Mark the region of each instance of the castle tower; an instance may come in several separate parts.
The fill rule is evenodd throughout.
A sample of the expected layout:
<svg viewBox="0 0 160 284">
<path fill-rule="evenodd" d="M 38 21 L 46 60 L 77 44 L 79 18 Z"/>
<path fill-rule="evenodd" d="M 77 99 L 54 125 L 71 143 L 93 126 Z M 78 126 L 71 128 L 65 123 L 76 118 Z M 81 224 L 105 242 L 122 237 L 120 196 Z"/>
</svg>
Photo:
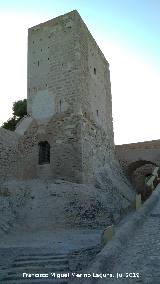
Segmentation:
<svg viewBox="0 0 160 284">
<path fill-rule="evenodd" d="M 49 170 L 51 176 L 79 182 L 87 182 L 92 183 L 94 180 L 94 173 L 100 167 L 104 166 L 109 153 L 113 151 L 114 144 L 113 137 L 112 110 L 110 78 L 109 64 L 76 10 L 69 13 L 33 27 L 29 29 L 28 36 L 28 106 L 27 104 L 28 114 L 34 119 L 34 126 L 24 134 L 27 136 L 25 141 L 29 141 L 28 137 L 34 133 L 34 138 L 31 149 L 30 143 L 26 148 L 30 147 L 30 151 L 22 151 L 33 166 L 32 171 L 33 176 L 39 174 L 34 170 L 38 167 L 38 172 L 44 174 L 44 172 Z M 42 154 L 42 156 L 49 155 L 49 158 L 44 157 L 44 165 L 39 162 L 39 151 L 43 152 L 43 148 L 47 147 L 48 154 Z M 26 164 L 25 173 L 29 173 L 30 171 Z"/>
</svg>

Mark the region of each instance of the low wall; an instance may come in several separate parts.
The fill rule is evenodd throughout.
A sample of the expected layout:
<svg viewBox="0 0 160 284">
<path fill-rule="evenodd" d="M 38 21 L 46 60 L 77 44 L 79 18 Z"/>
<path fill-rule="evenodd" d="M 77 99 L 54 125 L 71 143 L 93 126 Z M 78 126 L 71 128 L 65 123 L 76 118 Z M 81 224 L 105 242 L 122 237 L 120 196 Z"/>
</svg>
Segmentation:
<svg viewBox="0 0 160 284">
<path fill-rule="evenodd" d="M 16 160 L 17 162 L 18 144 L 18 138 L 19 136 L 14 132 L 7 130 L 3 128 L 0 128 L 0 181 L 11 178 L 15 178 L 17 175 L 17 165 Z"/>
</svg>

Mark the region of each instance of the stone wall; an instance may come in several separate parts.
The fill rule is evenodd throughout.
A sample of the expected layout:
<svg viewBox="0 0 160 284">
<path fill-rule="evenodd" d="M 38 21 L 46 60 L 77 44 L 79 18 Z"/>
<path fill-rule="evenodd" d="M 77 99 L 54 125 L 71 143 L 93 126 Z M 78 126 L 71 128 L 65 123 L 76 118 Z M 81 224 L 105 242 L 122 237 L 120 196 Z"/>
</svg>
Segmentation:
<svg viewBox="0 0 160 284">
<path fill-rule="evenodd" d="M 102 128 L 106 133 L 112 144 L 113 144 L 113 133 L 112 110 L 111 87 L 110 81 L 110 77 L 109 64 L 98 46 L 96 42 L 90 33 L 87 27 L 81 18 L 77 16 L 77 34 L 80 36 L 77 40 L 77 44 L 79 47 L 78 51 L 79 53 L 79 71 L 78 75 L 80 79 L 78 87 L 80 100 L 80 109 L 84 117 L 88 118 L 91 122 Z"/>
<path fill-rule="evenodd" d="M 3 128 L 0 128 L 0 181 L 2 181 L 5 179 L 14 178 L 12 179 L 16 178 L 17 174 L 17 163 L 18 145 L 18 138 L 19 136 L 15 133 L 11 131 L 7 130 Z"/>
<path fill-rule="evenodd" d="M 36 120 L 37 126 L 37 144 L 32 148 L 34 169 L 32 171 L 34 174 L 36 166 L 38 154 L 37 149 L 39 141 L 48 141 L 51 146 L 51 160 L 50 169 L 47 165 L 38 167 L 39 176 L 45 174 L 50 171 L 50 176 L 63 178 L 70 180 L 81 182 L 93 183 L 94 179 L 94 173 L 98 168 L 103 166 L 106 159 L 105 155 L 113 151 L 114 143 L 113 132 L 111 91 L 109 65 L 107 61 L 81 18 L 77 11 L 73 11 L 69 13 L 44 23 L 38 25 L 29 29 L 28 39 L 28 113 Z M 31 135 L 29 134 L 30 138 L 24 137 L 24 143 L 30 144 Z M 31 170 L 30 168 L 24 172 L 26 177 Z"/>
<path fill-rule="evenodd" d="M 79 55 L 79 64 L 78 75 L 80 79 L 78 82 L 79 101 L 82 118 L 81 131 L 82 158 L 83 176 L 83 181 L 87 183 L 94 183 L 95 177 L 95 172 L 107 162 L 109 156 L 114 150 L 114 139 L 112 115 L 112 109 L 111 90 L 109 66 L 107 61 L 81 18 L 77 15 L 76 21 L 77 31 L 77 52 Z"/>
<path fill-rule="evenodd" d="M 98 169 L 108 163 L 112 163 L 112 156 L 114 149 L 109 139 L 107 139 L 105 131 L 102 128 L 90 123 L 89 120 L 80 115 L 79 116 L 63 113 L 53 117 L 47 124 L 37 124 L 35 120 L 33 121 L 28 129 L 20 139 L 19 142 L 18 171 L 19 177 L 27 179 L 36 177 L 43 178 L 58 178 L 76 182 L 95 184 L 95 175 Z M 50 145 L 50 164 L 43 165 L 39 165 L 38 158 L 39 160 L 39 152 L 38 143 L 46 140 Z"/>
<path fill-rule="evenodd" d="M 155 140 L 151 141 L 148 141 L 136 143 L 126 144 L 120 145 L 116 145 L 115 148 L 117 159 L 119 160 L 124 171 L 127 173 L 129 166 L 134 163 L 138 161 L 143 161 L 150 162 L 154 164 L 159 164 L 160 162 L 160 140 Z"/>
<path fill-rule="evenodd" d="M 28 179 L 35 178 L 37 175 L 38 155 L 38 143 L 37 132 L 38 126 L 35 120 L 34 119 L 28 128 L 24 133 L 24 135 L 19 138 L 19 150 L 17 162 L 18 168 L 18 177 L 21 179 Z"/>
<path fill-rule="evenodd" d="M 116 156 L 120 163 L 125 175 L 128 177 L 137 192 L 142 194 L 142 200 L 145 200 L 150 189 L 146 187 L 145 181 L 146 175 L 150 174 L 150 176 L 155 168 L 155 167 L 160 166 L 160 140 L 154 140 L 152 141 L 147 141 L 143 142 L 135 143 L 120 145 L 116 145 L 115 148 Z M 154 185 L 156 186 L 157 182 L 155 179 Z"/>
<path fill-rule="evenodd" d="M 94 183 L 95 181 L 95 174 L 99 168 L 104 166 L 107 163 L 112 163 L 112 156 L 110 156 L 113 152 L 113 146 L 110 142 L 110 141 L 109 137 L 108 140 L 105 132 L 101 127 L 97 127 L 96 124 L 91 124 L 91 123 L 88 119 L 83 118 L 81 134 L 82 140 L 82 157 L 83 175 L 83 179 L 85 183 Z"/>
<path fill-rule="evenodd" d="M 0 184 L 0 217 L 1 215 L 0 222 L 0 236 L 5 242 L 5 236 L 2 234 L 6 233 L 8 234 L 9 232 L 14 230 L 14 226 L 17 221 L 17 219 L 21 216 L 25 203 L 27 203 L 29 195 L 30 195 L 30 190 L 26 183 L 25 182 L 21 182 L 17 183 L 17 181 L 13 180 L 10 181 L 8 180 Z M 20 228 L 24 221 L 23 219 L 20 225 Z M 17 231 L 17 223 L 15 227 Z"/>
<path fill-rule="evenodd" d="M 38 120 L 44 120 L 47 116 L 47 118 L 62 112 L 78 112 L 78 108 L 77 100 L 78 96 L 77 81 L 81 79 L 76 75 L 79 68 L 79 61 L 76 55 L 76 46 L 77 42 L 76 37 L 76 27 L 75 23 L 76 13 L 72 12 L 41 24 L 29 29 L 28 36 L 28 105 L 27 103 L 28 113 Z"/>
<path fill-rule="evenodd" d="M 37 124 L 35 120 L 34 121 L 24 135 L 20 140 L 19 167 L 19 175 L 23 178 L 34 178 L 32 177 L 46 178 L 50 177 L 55 178 L 59 178 L 77 182 L 82 182 L 82 177 L 81 146 L 80 142 L 81 142 L 80 124 L 80 120 L 78 116 L 70 116 L 63 113 L 58 115 L 54 117 L 46 124 Z M 43 141 L 47 141 L 50 145 L 50 164 L 39 165 L 38 159 L 39 155 L 38 143 Z"/>
</svg>

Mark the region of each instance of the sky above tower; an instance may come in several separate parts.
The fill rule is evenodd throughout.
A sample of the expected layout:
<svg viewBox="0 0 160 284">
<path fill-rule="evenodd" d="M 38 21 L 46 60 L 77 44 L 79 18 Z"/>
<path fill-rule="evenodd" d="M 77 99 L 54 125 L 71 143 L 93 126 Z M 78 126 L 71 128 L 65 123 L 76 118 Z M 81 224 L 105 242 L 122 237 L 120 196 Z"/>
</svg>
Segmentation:
<svg viewBox="0 0 160 284">
<path fill-rule="evenodd" d="M 27 29 L 35 25 L 63 14 L 75 9 L 78 11 L 104 54 L 110 65 L 111 79 L 113 117 L 115 144 L 121 144 L 149 140 L 160 139 L 160 128 L 158 123 L 159 119 L 160 97 L 160 41 L 159 37 L 160 23 L 160 0 L 143 0 L 139 1 L 129 0 L 90 0 L 86 1 L 82 0 L 63 0 L 59 1 L 49 0 L 42 1 L 34 0 L 23 1 L 17 0 L 7 0 L 0 3 L 0 34 L 1 38 L 0 53 L 0 73 L 1 81 L 0 104 L 0 125 L 10 117 L 12 113 L 12 103 L 17 100 L 26 98 L 27 94 Z"/>
</svg>

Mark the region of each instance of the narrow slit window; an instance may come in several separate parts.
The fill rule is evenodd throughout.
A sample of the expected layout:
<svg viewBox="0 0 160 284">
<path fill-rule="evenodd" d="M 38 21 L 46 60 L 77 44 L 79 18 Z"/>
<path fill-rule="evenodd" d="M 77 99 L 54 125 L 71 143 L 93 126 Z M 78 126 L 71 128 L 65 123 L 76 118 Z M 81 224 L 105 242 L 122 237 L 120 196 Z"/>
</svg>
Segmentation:
<svg viewBox="0 0 160 284">
<path fill-rule="evenodd" d="M 62 104 L 61 99 L 59 102 L 60 111 L 61 113 L 61 108 Z"/>
<path fill-rule="evenodd" d="M 98 110 L 96 110 L 97 118 L 99 115 L 99 114 Z"/>
<path fill-rule="evenodd" d="M 94 68 L 94 73 L 96 76 L 96 68 Z"/>
</svg>

